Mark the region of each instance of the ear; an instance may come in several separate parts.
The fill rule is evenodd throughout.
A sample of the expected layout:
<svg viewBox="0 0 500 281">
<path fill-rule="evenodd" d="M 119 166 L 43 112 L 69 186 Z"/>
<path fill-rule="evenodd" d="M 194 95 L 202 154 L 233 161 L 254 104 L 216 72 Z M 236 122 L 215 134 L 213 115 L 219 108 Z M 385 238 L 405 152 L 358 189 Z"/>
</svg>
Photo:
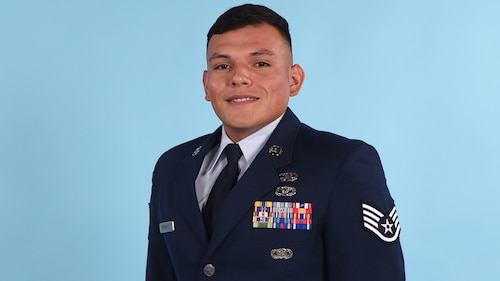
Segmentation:
<svg viewBox="0 0 500 281">
<path fill-rule="evenodd" d="M 293 64 L 291 68 L 290 75 L 290 96 L 296 96 L 299 92 L 305 78 L 305 73 L 301 66 L 297 64 Z"/>
<path fill-rule="evenodd" d="M 205 94 L 205 99 L 206 101 L 210 101 L 210 98 L 208 94 L 207 81 L 208 77 L 207 79 L 208 72 L 206 69 L 203 73 L 202 80 L 203 85 Z"/>
</svg>

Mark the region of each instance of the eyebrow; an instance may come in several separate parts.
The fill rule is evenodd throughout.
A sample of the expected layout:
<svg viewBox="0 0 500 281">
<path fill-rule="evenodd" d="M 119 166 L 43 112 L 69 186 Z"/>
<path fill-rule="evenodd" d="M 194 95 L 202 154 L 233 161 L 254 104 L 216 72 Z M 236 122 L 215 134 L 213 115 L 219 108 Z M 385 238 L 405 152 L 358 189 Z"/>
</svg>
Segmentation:
<svg viewBox="0 0 500 281">
<path fill-rule="evenodd" d="M 252 52 L 249 53 L 249 57 L 263 56 L 270 56 L 274 57 L 275 55 L 272 51 L 265 49 L 261 49 L 263 50 L 260 50 Z M 210 62 L 215 59 L 220 59 L 220 58 L 224 59 L 228 59 L 232 57 L 231 56 L 226 54 L 219 53 L 215 53 L 208 58 L 208 62 Z"/>
<path fill-rule="evenodd" d="M 274 57 L 275 55 L 272 51 L 265 49 L 264 49 L 250 53 L 250 56 L 259 56 L 263 55 L 272 56 Z"/>
<path fill-rule="evenodd" d="M 215 59 L 224 58 L 230 58 L 230 56 L 225 54 L 215 53 L 208 58 L 208 62 L 210 62 Z"/>
</svg>

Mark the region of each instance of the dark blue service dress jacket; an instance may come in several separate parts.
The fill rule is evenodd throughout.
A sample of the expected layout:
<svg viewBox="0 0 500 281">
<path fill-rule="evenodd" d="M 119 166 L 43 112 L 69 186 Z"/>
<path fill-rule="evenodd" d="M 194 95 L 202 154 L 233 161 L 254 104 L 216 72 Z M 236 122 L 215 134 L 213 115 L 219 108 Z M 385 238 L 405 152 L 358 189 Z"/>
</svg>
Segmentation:
<svg viewBox="0 0 500 281">
<path fill-rule="evenodd" d="M 155 167 L 150 205 L 150 225 L 146 277 L 146 281 L 192 281 L 199 280 L 242 281 L 246 280 L 341 281 L 405 281 L 403 256 L 399 241 L 400 227 L 394 202 L 389 193 L 379 157 L 375 149 L 362 141 L 352 140 L 330 133 L 315 130 L 301 123 L 288 108 L 286 113 L 254 161 L 230 192 L 215 223 L 213 236 L 209 240 L 199 207 L 195 191 L 195 181 L 206 153 L 220 142 L 221 128 L 210 134 L 172 148 L 161 156 Z"/>
</svg>

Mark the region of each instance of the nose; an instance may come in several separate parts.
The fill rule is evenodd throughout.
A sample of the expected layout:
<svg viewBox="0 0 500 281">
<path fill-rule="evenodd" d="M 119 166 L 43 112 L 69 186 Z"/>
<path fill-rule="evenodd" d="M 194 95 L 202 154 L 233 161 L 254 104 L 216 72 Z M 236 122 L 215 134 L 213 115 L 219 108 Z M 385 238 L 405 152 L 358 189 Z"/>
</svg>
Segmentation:
<svg viewBox="0 0 500 281">
<path fill-rule="evenodd" d="M 231 85 L 233 86 L 237 86 L 241 85 L 244 86 L 252 84 L 251 83 L 250 73 L 249 71 L 246 67 L 242 66 L 233 67 L 233 75 L 231 81 Z"/>
</svg>

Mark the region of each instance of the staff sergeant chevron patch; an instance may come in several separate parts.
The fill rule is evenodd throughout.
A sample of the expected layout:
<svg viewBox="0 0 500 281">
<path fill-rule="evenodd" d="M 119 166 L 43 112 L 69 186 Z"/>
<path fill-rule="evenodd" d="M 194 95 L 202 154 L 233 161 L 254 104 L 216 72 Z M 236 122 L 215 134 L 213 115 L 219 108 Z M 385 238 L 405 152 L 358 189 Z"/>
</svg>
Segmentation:
<svg viewBox="0 0 500 281">
<path fill-rule="evenodd" d="M 364 226 L 365 228 L 373 233 L 382 240 L 389 243 L 397 240 L 399 236 L 400 230 L 400 226 L 398 217 L 395 205 L 391 210 L 388 215 L 367 204 L 362 203 L 362 210 Z"/>
</svg>

